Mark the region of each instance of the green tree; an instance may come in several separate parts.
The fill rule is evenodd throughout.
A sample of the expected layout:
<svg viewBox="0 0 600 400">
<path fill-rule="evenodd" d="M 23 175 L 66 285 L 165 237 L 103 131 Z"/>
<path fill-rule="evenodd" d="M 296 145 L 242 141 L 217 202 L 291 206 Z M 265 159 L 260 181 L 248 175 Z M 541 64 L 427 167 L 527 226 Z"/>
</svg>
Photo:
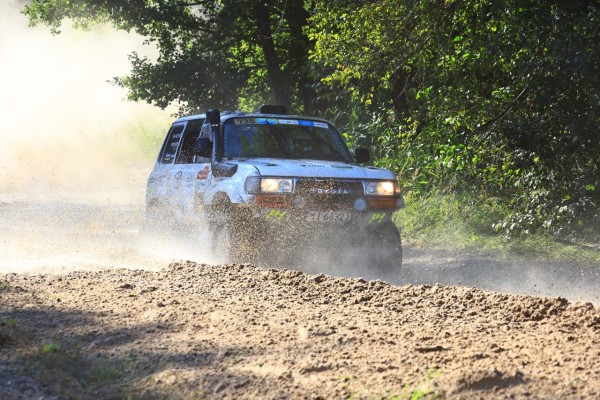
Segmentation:
<svg viewBox="0 0 600 400">
<path fill-rule="evenodd" d="M 598 235 L 600 192 L 598 188 L 600 173 L 600 4 L 596 0 L 552 1 L 547 2 L 506 0 L 483 2 L 472 0 L 439 1 L 435 0 L 410 1 L 396 0 L 360 1 L 317 1 L 317 12 L 312 16 L 310 38 L 316 42 L 311 58 L 329 72 L 322 80 L 333 88 L 347 88 L 353 100 L 374 115 L 364 127 L 371 135 L 380 164 L 397 170 L 407 187 L 417 192 L 439 186 L 452 190 L 469 190 L 487 197 L 500 196 L 514 208 L 512 215 L 496 226 L 505 230 L 525 230 L 542 227 L 556 231 L 571 223 L 571 227 L 581 226 Z"/>
<path fill-rule="evenodd" d="M 215 106 L 230 109 L 242 106 L 255 106 L 263 101 L 293 106 L 301 111 L 311 112 L 313 100 L 308 62 L 309 41 L 302 29 L 309 15 L 302 0 L 252 0 L 243 2 L 234 0 L 35 0 L 23 10 L 32 25 L 47 24 L 54 33 L 59 33 L 63 19 L 72 20 L 76 27 L 85 29 L 98 22 L 110 23 L 118 29 L 135 32 L 147 38 L 159 51 L 158 59 L 154 61 L 134 53 L 130 55 L 132 70 L 128 76 L 116 78 L 113 82 L 128 89 L 130 99 L 136 101 L 143 100 L 163 108 L 174 102 L 180 104 L 184 113 Z"/>
<path fill-rule="evenodd" d="M 143 100 L 163 107 L 178 101 L 184 113 L 215 106 L 222 108 L 248 108 L 271 101 L 292 106 L 296 111 L 329 116 L 345 127 L 348 142 L 371 141 L 378 164 L 397 171 L 406 189 L 419 196 L 434 188 L 469 191 L 477 198 L 500 197 L 512 212 L 495 226 L 507 233 L 541 228 L 563 233 L 576 232 L 598 237 L 600 233 L 600 7 L 598 0 L 494 0 L 486 2 L 475 0 L 201 0 L 35 0 L 24 9 L 32 24 L 46 24 L 57 33 L 64 18 L 84 29 L 97 22 L 109 22 L 119 29 L 138 32 L 157 46 L 160 55 L 156 61 L 131 54 L 132 72 L 114 81 L 128 89 L 130 100 Z"/>
</svg>

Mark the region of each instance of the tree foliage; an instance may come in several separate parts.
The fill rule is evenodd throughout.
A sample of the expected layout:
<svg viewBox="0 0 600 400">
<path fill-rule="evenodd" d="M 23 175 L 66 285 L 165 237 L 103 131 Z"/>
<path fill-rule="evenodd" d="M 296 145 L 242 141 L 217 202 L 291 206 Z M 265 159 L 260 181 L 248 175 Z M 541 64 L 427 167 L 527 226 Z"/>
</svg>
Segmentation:
<svg viewBox="0 0 600 400">
<path fill-rule="evenodd" d="M 184 105 L 183 112 L 210 107 L 247 109 L 268 101 L 292 105 L 298 111 L 331 117 L 346 128 L 345 138 L 353 145 L 367 140 L 372 144 L 377 164 L 396 170 L 405 189 L 417 198 L 435 190 L 471 192 L 475 201 L 494 199 L 505 204 L 509 212 L 497 221 L 495 229 L 509 234 L 542 229 L 562 234 L 573 233 L 597 238 L 600 234 L 600 7 L 598 0 L 489 0 L 245 0 L 34 0 L 25 10 L 32 24 L 47 24 L 56 32 L 66 17 L 84 29 L 96 22 L 109 22 L 119 29 L 135 31 L 157 46 L 159 53 L 157 61 L 131 54 L 132 73 L 114 81 L 128 89 L 130 99 L 146 101 L 164 107 L 176 101 Z"/>
<path fill-rule="evenodd" d="M 311 38 L 315 41 L 314 60 L 329 70 L 323 80 L 333 86 L 348 87 L 354 101 L 359 102 L 375 116 L 364 127 L 372 136 L 381 164 L 396 170 L 410 189 L 419 193 L 440 186 L 453 190 L 469 190 L 486 198 L 500 196 L 515 210 L 496 227 L 506 232 L 525 231 L 541 227 L 555 231 L 570 228 L 598 236 L 600 160 L 600 3 L 591 0 L 542 2 L 506 0 L 487 2 L 460 0 L 443 2 L 431 0 L 416 1 L 382 0 L 378 1 L 320 1 L 319 11 L 312 16 Z"/>
<path fill-rule="evenodd" d="M 156 61 L 134 53 L 130 55 L 132 70 L 128 76 L 117 78 L 114 82 L 128 89 L 130 99 L 136 101 L 143 100 L 163 108 L 174 102 L 180 104 L 183 112 L 212 107 L 235 109 L 242 103 L 275 102 L 311 111 L 312 103 L 307 62 L 309 41 L 302 30 L 308 16 L 302 0 L 251 0 L 247 1 L 225 0 L 35 0 L 24 10 L 32 25 L 43 24 L 49 25 L 54 33 L 59 33 L 63 19 L 71 19 L 76 26 L 84 29 L 95 23 L 110 23 L 118 29 L 137 32 L 160 51 Z"/>
</svg>

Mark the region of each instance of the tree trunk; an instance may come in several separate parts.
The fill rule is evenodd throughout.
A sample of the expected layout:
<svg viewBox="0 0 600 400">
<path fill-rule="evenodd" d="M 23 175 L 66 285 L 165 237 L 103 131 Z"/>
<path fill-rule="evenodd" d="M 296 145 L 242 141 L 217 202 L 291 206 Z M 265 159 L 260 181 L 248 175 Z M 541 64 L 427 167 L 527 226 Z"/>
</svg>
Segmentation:
<svg viewBox="0 0 600 400">
<path fill-rule="evenodd" d="M 264 0 L 260 0 L 256 2 L 255 14 L 260 44 L 264 54 L 267 70 L 267 74 L 273 97 L 276 104 L 285 105 L 289 110 L 291 107 L 291 103 L 285 81 L 277 55 L 274 44 L 269 18 L 269 4 Z"/>
<path fill-rule="evenodd" d="M 309 14 L 304 7 L 304 0 L 287 0 L 284 16 L 288 23 L 292 40 L 290 51 L 291 70 L 297 74 L 297 83 L 303 106 L 303 114 L 310 115 L 314 114 L 314 90 L 311 85 L 308 66 L 308 55 L 310 44 L 308 37 L 304 34 L 303 29 L 307 25 L 307 21 Z"/>
<path fill-rule="evenodd" d="M 406 93 L 411 84 L 412 77 L 409 72 L 405 71 L 403 67 L 399 67 L 393 74 L 392 96 L 393 108 L 396 116 L 402 119 L 408 117 L 410 114 L 409 102 Z"/>
</svg>

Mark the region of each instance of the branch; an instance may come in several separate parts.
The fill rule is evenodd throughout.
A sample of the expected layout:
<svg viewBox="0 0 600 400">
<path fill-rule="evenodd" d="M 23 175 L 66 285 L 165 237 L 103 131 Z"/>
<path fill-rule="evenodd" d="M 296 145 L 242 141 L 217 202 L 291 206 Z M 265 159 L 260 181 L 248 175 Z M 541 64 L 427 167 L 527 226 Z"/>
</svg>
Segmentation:
<svg viewBox="0 0 600 400">
<path fill-rule="evenodd" d="M 164 8 L 168 8 L 187 7 L 198 6 L 207 4 L 215 2 L 212 0 L 204 0 L 206 1 L 202 1 L 191 3 L 183 2 L 178 4 L 174 4 L 166 5 L 161 2 L 160 1 L 160 6 Z"/>
<path fill-rule="evenodd" d="M 492 134 L 494 128 L 515 106 L 522 96 L 526 93 L 533 78 L 533 73 L 529 80 L 525 86 L 521 91 L 503 111 L 498 115 L 492 119 L 487 122 L 477 129 L 479 131 L 483 131 L 486 127 L 490 126 L 490 128 L 484 133 L 482 137 L 475 146 L 477 149 L 482 143 L 485 140 Z"/>
</svg>

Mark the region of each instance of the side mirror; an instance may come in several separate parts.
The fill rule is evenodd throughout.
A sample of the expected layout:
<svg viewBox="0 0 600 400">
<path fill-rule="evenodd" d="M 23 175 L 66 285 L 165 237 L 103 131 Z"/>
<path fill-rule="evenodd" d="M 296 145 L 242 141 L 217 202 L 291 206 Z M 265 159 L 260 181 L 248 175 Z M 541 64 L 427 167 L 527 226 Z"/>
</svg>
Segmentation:
<svg viewBox="0 0 600 400">
<path fill-rule="evenodd" d="M 357 147 L 354 152 L 354 156 L 356 163 L 361 164 L 367 163 L 371 160 L 370 152 L 368 149 L 360 147 Z"/>
<path fill-rule="evenodd" d="M 209 158 L 211 156 L 212 150 L 212 144 L 209 138 L 203 137 L 199 137 L 196 141 L 194 147 L 194 154 L 201 157 L 205 157 Z"/>
<path fill-rule="evenodd" d="M 212 162 L 211 167 L 213 176 L 218 178 L 221 177 L 231 177 L 237 172 L 238 166 L 237 164 L 233 164 L 218 162 Z"/>
</svg>

